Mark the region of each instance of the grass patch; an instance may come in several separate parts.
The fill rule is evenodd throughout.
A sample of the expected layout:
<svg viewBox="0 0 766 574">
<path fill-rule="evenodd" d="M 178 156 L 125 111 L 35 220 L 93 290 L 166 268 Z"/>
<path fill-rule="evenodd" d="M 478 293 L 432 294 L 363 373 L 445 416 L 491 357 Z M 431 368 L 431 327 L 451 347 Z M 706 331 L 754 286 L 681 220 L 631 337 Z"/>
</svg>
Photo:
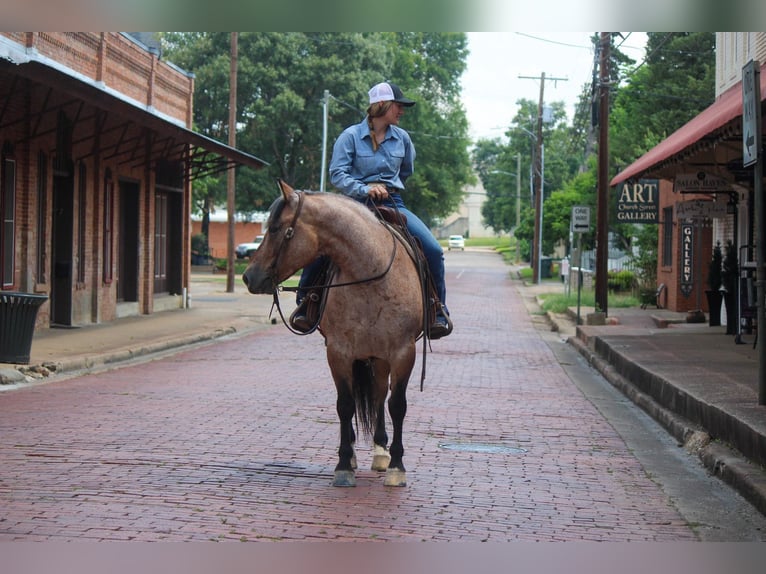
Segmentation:
<svg viewBox="0 0 766 574">
<path fill-rule="evenodd" d="M 568 308 L 577 306 L 577 294 L 576 291 L 568 295 L 556 293 L 543 294 L 539 295 L 542 300 L 542 309 L 547 312 L 560 313 L 566 313 Z M 639 306 L 640 302 L 636 297 L 629 295 L 610 293 L 608 297 L 608 304 L 610 308 L 627 308 Z M 595 291 L 581 291 L 580 302 L 580 307 L 595 307 Z"/>
</svg>

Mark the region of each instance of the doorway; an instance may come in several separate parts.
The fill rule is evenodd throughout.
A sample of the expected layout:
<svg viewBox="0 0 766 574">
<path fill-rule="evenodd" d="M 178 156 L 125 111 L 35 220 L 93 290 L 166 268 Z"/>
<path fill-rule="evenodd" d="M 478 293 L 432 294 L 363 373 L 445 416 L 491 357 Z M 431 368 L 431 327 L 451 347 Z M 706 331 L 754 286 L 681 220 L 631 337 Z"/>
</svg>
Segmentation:
<svg viewBox="0 0 766 574">
<path fill-rule="evenodd" d="M 138 183 L 125 181 L 120 181 L 119 188 L 119 225 L 117 295 L 117 302 L 138 302 L 139 282 L 139 235 L 140 231 L 139 218 L 139 193 L 140 189 Z"/>
<path fill-rule="evenodd" d="M 67 326 L 72 326 L 72 297 L 73 249 L 73 203 L 74 181 L 70 173 L 69 175 L 54 175 L 53 182 L 53 203 L 51 248 L 53 269 L 52 274 L 50 298 L 50 319 L 52 325 Z"/>
</svg>

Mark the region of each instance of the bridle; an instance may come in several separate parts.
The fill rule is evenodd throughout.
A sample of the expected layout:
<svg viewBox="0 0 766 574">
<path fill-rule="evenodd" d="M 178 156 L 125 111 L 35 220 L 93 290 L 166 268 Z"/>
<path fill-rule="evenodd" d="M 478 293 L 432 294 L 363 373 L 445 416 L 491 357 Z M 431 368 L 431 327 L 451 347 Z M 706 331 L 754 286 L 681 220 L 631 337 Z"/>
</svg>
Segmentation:
<svg viewBox="0 0 766 574">
<path fill-rule="evenodd" d="M 298 291 L 299 287 L 283 287 L 276 282 L 276 270 L 281 254 L 295 234 L 296 225 L 302 209 L 304 198 L 304 192 L 298 192 L 298 204 L 289 225 L 285 230 L 273 261 L 269 268 L 269 274 L 272 278 L 273 288 L 274 304 L 284 325 L 294 334 L 305 335 L 311 334 L 316 330 L 317 326 L 305 332 L 295 330 L 289 324 L 282 311 L 279 300 L 279 291 L 294 292 Z M 317 285 L 312 285 L 311 289 L 317 290 L 348 286 L 372 282 L 376 281 L 384 277 L 392 268 L 397 252 L 397 239 L 392 228 L 387 227 L 392 236 L 393 246 L 389 261 L 385 269 L 377 275 L 357 280 L 339 283 L 328 283 Z"/>
</svg>

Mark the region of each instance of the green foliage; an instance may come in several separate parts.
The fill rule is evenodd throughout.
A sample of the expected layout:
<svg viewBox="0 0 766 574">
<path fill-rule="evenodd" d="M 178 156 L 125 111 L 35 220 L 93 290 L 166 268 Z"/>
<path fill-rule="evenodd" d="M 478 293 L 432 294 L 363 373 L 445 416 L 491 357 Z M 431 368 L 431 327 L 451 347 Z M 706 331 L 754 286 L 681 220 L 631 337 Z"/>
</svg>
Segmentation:
<svg viewBox="0 0 766 574">
<path fill-rule="evenodd" d="M 631 255 L 630 260 L 634 270 L 635 276 L 635 282 L 640 292 L 656 291 L 658 258 L 658 230 L 656 225 L 640 225 L 635 227 L 637 228 L 637 235 L 635 241 L 636 251 Z"/>
<path fill-rule="evenodd" d="M 373 84 L 389 79 L 399 84 L 403 91 L 419 103 L 404 116 L 401 126 L 411 132 L 417 151 L 415 173 L 407 183 L 407 206 L 429 223 L 454 211 L 462 198 L 462 190 L 471 177 L 468 153 L 468 123 L 460 103 L 460 77 L 465 68 L 467 39 L 464 33 L 246 33 L 239 33 L 237 88 L 237 147 L 270 163 L 270 167 L 255 171 L 243 168 L 237 169 L 236 210 L 243 214 L 266 210 L 278 193 L 275 181 L 278 177 L 301 189 L 319 189 L 321 174 L 324 90 L 329 91 L 327 152 L 329 157 L 333 142 L 344 128 L 363 119 L 367 105 L 367 92 Z M 228 142 L 228 116 L 230 33 L 163 33 L 164 58 L 195 74 L 194 128 L 221 142 Z M 194 181 L 193 194 L 197 212 L 208 201 L 218 206 L 226 203 L 226 173 Z"/>
<path fill-rule="evenodd" d="M 547 312 L 557 313 L 559 314 L 566 313 L 569 308 L 577 307 L 577 293 L 573 292 L 568 295 L 560 293 L 543 294 L 540 296 L 542 300 L 542 309 Z M 610 294 L 608 303 L 610 308 L 626 308 L 639 306 L 640 303 L 638 299 L 630 295 L 618 295 Z M 595 292 L 592 290 L 583 290 L 580 295 L 580 307 L 591 307 L 595 308 Z"/>
<path fill-rule="evenodd" d="M 191 249 L 193 254 L 205 256 L 208 255 L 208 244 L 207 237 L 203 234 L 199 233 L 192 236 L 191 241 Z"/>
<path fill-rule="evenodd" d="M 623 270 L 619 271 L 609 271 L 607 282 L 609 291 L 620 292 L 628 292 L 632 291 L 636 283 L 636 278 L 634 273 L 629 270 Z"/>
</svg>

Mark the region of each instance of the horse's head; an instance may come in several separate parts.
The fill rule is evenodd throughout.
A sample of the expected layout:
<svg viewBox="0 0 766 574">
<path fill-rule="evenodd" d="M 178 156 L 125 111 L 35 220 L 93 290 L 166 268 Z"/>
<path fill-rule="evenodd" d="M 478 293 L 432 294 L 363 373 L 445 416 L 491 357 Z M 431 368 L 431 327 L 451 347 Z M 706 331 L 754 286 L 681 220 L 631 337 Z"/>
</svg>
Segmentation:
<svg viewBox="0 0 766 574">
<path fill-rule="evenodd" d="M 303 194 L 296 191 L 286 183 L 280 180 L 281 196 L 272 204 L 267 222 L 267 229 L 260 247 L 256 250 L 243 276 L 243 280 L 250 292 L 256 294 L 273 293 L 278 285 L 316 257 L 315 232 L 301 224 L 301 233 L 296 234 L 303 203 Z"/>
</svg>

